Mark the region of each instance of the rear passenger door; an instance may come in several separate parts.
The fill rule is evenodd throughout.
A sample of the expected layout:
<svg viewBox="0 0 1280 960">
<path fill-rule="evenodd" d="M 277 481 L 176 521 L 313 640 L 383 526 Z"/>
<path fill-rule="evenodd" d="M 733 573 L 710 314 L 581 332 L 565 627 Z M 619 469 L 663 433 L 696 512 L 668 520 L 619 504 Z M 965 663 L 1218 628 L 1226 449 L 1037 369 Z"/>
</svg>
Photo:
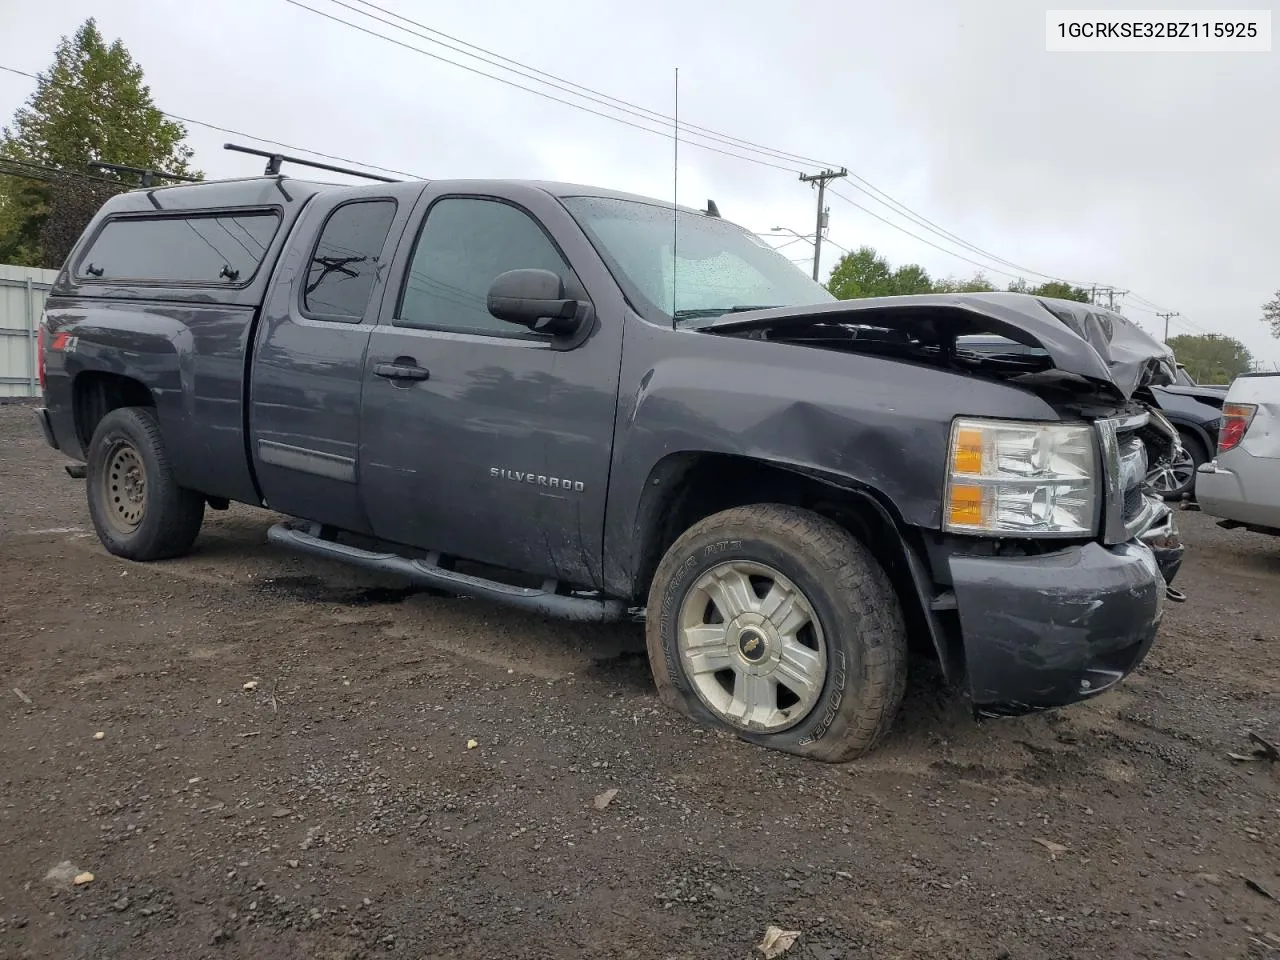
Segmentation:
<svg viewBox="0 0 1280 960">
<path fill-rule="evenodd" d="M 366 356 L 360 455 L 362 493 L 374 532 L 382 538 L 506 568 L 592 586 L 599 584 L 603 521 L 622 345 L 620 294 L 601 262 L 563 206 L 542 189 L 507 184 L 456 192 L 446 184 L 429 187 L 396 259 L 395 280 Z M 492 317 L 487 309 L 488 288 L 501 272 L 532 267 L 560 274 L 568 296 L 593 302 L 597 318 L 589 335 L 573 347 Z M 419 379 L 387 378 L 397 367 L 412 370 Z"/>
<path fill-rule="evenodd" d="M 360 394 L 364 358 L 381 293 L 387 281 L 387 264 L 422 187 L 422 183 L 332 190 L 319 195 L 303 213 L 270 291 L 257 329 L 250 383 L 250 430 L 254 467 L 267 505 L 280 512 L 365 533 L 370 527 L 357 490 Z"/>
</svg>

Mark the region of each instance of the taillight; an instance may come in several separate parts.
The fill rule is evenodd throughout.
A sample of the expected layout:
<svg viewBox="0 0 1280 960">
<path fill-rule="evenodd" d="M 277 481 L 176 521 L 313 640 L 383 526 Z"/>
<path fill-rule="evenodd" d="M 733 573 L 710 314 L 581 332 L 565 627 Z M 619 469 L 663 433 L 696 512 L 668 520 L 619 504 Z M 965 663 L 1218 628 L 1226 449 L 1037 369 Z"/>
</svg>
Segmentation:
<svg viewBox="0 0 1280 960">
<path fill-rule="evenodd" d="M 45 323 L 41 322 L 38 329 L 37 338 L 37 368 L 38 380 L 41 391 L 44 392 L 46 387 L 46 361 L 45 357 L 46 345 L 46 328 Z"/>
<path fill-rule="evenodd" d="M 1217 453 L 1222 454 L 1238 446 L 1242 441 L 1257 409 L 1256 404 L 1225 403 L 1223 407 L 1223 419 L 1219 432 Z"/>
</svg>

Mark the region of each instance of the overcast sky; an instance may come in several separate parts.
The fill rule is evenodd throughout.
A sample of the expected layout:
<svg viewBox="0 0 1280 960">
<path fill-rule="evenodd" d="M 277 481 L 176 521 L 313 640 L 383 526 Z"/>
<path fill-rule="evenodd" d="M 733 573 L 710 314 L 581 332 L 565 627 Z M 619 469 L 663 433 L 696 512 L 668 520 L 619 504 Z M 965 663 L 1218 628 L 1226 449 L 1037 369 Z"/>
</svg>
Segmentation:
<svg viewBox="0 0 1280 960">
<path fill-rule="evenodd" d="M 639 5 L 563 0 L 446 3 L 376 0 L 387 10 L 557 77 L 666 115 L 672 113 L 674 68 L 680 68 L 680 120 L 779 151 L 849 168 L 835 190 L 902 228 L 985 265 L 988 276 L 1003 286 L 1016 273 L 1038 282 L 1033 270 L 1079 282 L 1111 284 L 1185 316 L 1170 332 L 1223 332 L 1241 338 L 1266 363 L 1280 363 L 1280 344 L 1260 321 L 1260 307 L 1280 286 L 1280 199 L 1279 54 L 1047 54 L 1044 5 L 1012 0 L 832 4 L 817 8 L 759 0 L 649 0 Z M 167 0 L 46 0 L 33 4 L 0 2 L 0 64 L 34 72 L 48 67 L 56 41 L 94 14 L 108 39 L 121 38 L 145 70 L 155 101 L 166 111 L 277 141 L 431 177 L 508 177 L 570 180 L 671 198 L 672 140 L 556 103 L 324 18 L 281 0 L 223 0 L 212 6 Z M 781 225 L 812 233 L 816 197 L 796 176 L 821 165 L 750 154 L 783 170 L 693 147 L 691 134 L 680 147 L 679 200 L 696 207 L 713 197 L 724 216 L 759 232 Z M 837 197 L 830 197 L 830 240 L 846 248 L 872 244 L 893 263 L 918 262 L 936 276 L 969 276 L 979 268 L 881 222 Z M 298 1 L 405 43 L 635 123 L 662 126 L 520 78 L 324 0 Z M 191 125 L 197 164 L 211 177 L 260 172 L 259 160 L 221 151 L 226 134 Z M 32 81 L 0 72 L 0 118 L 8 119 L 33 89 Z M 976 254 L 876 200 L 867 183 L 947 232 L 987 252 Z M 1132 295 L 1122 298 L 1129 316 L 1157 333 L 1162 322 Z M 798 259 L 812 251 L 798 241 L 784 249 Z M 824 277 L 840 250 L 824 251 Z M 341 1 L 387 19 L 358 0 Z M 1092 0 L 1092 8 L 1126 7 Z"/>
</svg>

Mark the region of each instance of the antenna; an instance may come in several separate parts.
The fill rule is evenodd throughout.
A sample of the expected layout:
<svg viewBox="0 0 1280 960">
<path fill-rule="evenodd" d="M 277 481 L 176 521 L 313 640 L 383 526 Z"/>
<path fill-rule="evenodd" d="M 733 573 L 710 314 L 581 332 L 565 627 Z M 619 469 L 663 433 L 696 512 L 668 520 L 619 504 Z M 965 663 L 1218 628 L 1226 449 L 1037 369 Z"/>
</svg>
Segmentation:
<svg viewBox="0 0 1280 960">
<path fill-rule="evenodd" d="M 673 235 L 672 252 L 673 262 L 672 285 L 672 308 L 673 318 L 676 311 L 676 285 L 677 263 L 678 223 L 678 158 L 679 136 L 678 107 L 679 70 L 677 65 L 675 70 L 673 123 L 674 127 L 673 152 L 673 202 L 672 206 L 673 224 Z"/>
</svg>

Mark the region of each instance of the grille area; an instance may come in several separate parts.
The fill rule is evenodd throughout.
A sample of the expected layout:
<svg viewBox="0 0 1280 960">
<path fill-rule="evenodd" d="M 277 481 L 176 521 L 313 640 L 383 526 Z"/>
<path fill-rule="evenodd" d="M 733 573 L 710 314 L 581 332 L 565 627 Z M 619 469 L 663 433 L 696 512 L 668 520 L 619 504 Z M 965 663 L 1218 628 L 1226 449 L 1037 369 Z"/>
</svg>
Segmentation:
<svg viewBox="0 0 1280 960">
<path fill-rule="evenodd" d="M 1128 524 L 1138 519 L 1145 508 L 1145 499 L 1143 488 L 1148 467 L 1145 447 L 1135 432 L 1118 436 L 1119 443 L 1121 487 L 1123 495 L 1123 521 Z"/>
<path fill-rule="evenodd" d="M 1170 508 L 1158 498 L 1146 493 L 1146 476 L 1148 468 L 1147 449 L 1138 432 L 1151 423 L 1154 414 L 1148 413 L 1095 421 L 1103 462 L 1103 478 L 1106 490 L 1102 516 L 1102 537 L 1105 544 L 1119 544 L 1137 538 L 1142 538 L 1172 516 Z M 1172 426 L 1166 432 L 1173 435 Z"/>
</svg>

